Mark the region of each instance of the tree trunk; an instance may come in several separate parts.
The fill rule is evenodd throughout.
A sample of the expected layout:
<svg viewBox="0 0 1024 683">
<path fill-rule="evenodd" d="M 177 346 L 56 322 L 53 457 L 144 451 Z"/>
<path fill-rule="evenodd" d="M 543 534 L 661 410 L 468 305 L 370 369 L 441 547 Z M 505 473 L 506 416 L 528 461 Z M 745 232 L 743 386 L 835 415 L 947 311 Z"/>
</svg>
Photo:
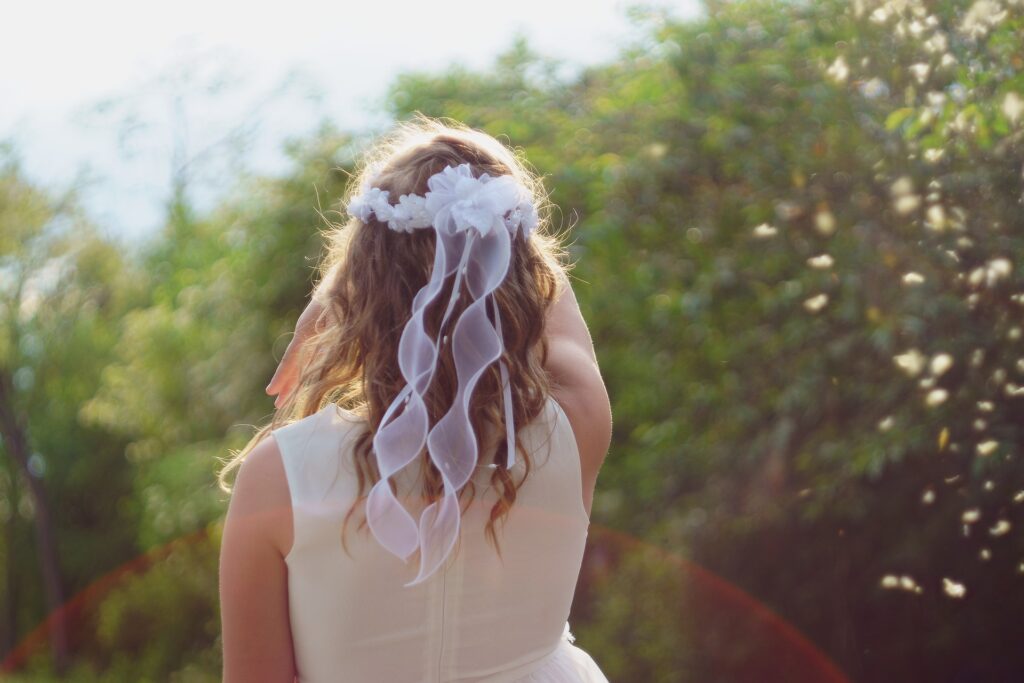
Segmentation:
<svg viewBox="0 0 1024 683">
<path fill-rule="evenodd" d="M 5 655 L 11 651 L 15 645 L 17 625 L 16 619 L 17 609 L 16 595 L 15 546 L 15 526 L 17 522 L 17 506 L 18 492 L 16 478 L 14 472 L 9 470 L 5 461 L 4 470 L 9 471 L 11 486 L 10 496 L 11 506 L 11 512 L 4 525 L 4 549 L 5 559 L 4 582 L 5 588 L 2 619 L 2 633 L 0 633 L 0 654 Z"/>
<path fill-rule="evenodd" d="M 66 629 L 63 613 L 63 595 L 55 537 L 51 515 L 41 481 L 32 474 L 29 468 L 28 442 L 25 428 L 15 409 L 13 386 L 10 373 L 5 369 L 0 369 L 0 434 L 3 438 L 4 449 L 11 457 L 24 475 L 35 512 L 33 520 L 37 541 L 37 549 L 47 603 L 51 619 L 48 630 L 55 671 L 59 675 L 66 671 L 69 661 Z"/>
</svg>

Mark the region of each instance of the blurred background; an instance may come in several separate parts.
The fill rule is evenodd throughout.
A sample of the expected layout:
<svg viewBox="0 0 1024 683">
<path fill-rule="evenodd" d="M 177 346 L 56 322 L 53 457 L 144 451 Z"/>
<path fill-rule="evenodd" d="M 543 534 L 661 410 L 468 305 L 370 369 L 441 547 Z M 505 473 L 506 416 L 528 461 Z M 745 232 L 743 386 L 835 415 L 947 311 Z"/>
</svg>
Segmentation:
<svg viewBox="0 0 1024 683">
<path fill-rule="evenodd" d="M 1024 0 L 718 1 L 649 5 L 520 1 L 508 8 L 465 2 L 359 6 L 299 1 L 269 12 L 239 3 L 26 5 L 8 10 L 0 34 L 0 531 L 0 676 L 11 681 L 218 681 L 221 673 L 216 561 L 227 496 L 215 486 L 215 469 L 273 410 L 264 390 L 313 284 L 325 213 L 336 208 L 355 158 L 373 135 L 416 112 L 455 118 L 519 146 L 542 174 L 571 236 L 576 293 L 592 332 L 613 405 L 615 438 L 597 487 L 587 551 L 572 615 L 573 631 L 612 681 L 1024 681 L 1021 615 L 1024 611 L 1024 276 Z"/>
</svg>

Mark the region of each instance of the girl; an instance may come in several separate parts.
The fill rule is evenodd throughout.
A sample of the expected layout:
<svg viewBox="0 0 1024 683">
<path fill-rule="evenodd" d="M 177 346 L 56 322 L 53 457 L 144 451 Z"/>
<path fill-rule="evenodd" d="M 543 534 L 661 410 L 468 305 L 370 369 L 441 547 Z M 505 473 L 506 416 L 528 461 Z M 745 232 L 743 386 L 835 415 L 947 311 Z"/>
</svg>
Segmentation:
<svg viewBox="0 0 1024 683">
<path fill-rule="evenodd" d="M 563 249 L 550 227 L 539 181 L 518 156 L 489 135 L 460 125 L 420 117 L 399 126 L 368 152 L 347 199 L 348 222 L 332 227 L 318 285 L 267 392 L 275 397 L 276 415 L 219 474 L 225 491 L 228 471 L 238 469 L 223 533 L 220 570 L 225 682 L 252 682 L 607 682 L 594 660 L 573 642 L 567 621 L 583 556 L 595 483 L 611 439 L 611 409 L 590 336 L 567 278 Z"/>
</svg>

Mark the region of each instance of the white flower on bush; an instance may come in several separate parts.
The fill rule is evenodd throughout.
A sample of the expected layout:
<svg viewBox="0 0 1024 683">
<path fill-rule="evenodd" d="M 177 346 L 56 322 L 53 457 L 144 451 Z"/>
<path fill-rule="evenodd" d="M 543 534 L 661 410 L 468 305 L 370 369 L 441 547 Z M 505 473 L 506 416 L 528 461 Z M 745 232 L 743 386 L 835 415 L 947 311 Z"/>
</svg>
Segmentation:
<svg viewBox="0 0 1024 683">
<path fill-rule="evenodd" d="M 908 376 L 913 377 L 919 374 L 925 366 L 926 358 L 922 353 L 915 348 L 894 357 L 896 363 Z"/>
<path fill-rule="evenodd" d="M 951 355 L 947 353 L 940 353 L 932 357 L 930 364 L 930 370 L 933 375 L 938 376 L 946 372 L 953 364 L 953 359 Z"/>
<path fill-rule="evenodd" d="M 958 29 L 964 35 L 970 38 L 976 38 L 985 36 L 989 30 L 997 25 L 1007 17 L 1008 13 L 999 3 L 992 0 L 977 0 L 967 11 Z"/>
<path fill-rule="evenodd" d="M 828 302 L 828 294 L 822 293 L 808 299 L 803 302 L 805 309 L 812 313 L 818 313 L 825 307 Z"/>
<path fill-rule="evenodd" d="M 948 578 L 944 576 L 943 581 L 943 589 L 947 596 L 954 598 L 963 598 L 966 593 L 966 589 L 964 585 Z"/>
<path fill-rule="evenodd" d="M 1024 115 L 1024 99 L 1017 92 L 1008 92 L 1004 98 L 1001 107 L 1003 113 L 1012 124 L 1016 124 L 1018 120 Z"/>
</svg>

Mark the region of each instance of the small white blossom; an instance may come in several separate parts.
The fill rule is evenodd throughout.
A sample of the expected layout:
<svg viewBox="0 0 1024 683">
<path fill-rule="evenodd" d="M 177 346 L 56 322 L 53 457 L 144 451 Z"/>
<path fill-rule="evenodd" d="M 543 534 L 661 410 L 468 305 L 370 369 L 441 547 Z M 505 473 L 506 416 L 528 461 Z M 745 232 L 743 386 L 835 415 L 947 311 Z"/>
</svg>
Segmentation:
<svg viewBox="0 0 1024 683">
<path fill-rule="evenodd" d="M 912 74 L 919 84 L 923 84 L 927 79 L 930 69 L 930 65 L 926 63 L 917 63 L 910 66 L 909 69 Z"/>
<path fill-rule="evenodd" d="M 994 526 L 989 529 L 989 534 L 993 536 L 1002 536 L 1008 533 L 1011 528 L 1011 523 L 1005 519 L 998 520 Z"/>
<path fill-rule="evenodd" d="M 1005 19 L 1007 15 L 1007 10 L 1003 9 L 999 3 L 993 0 L 976 0 L 966 13 L 958 29 L 964 35 L 970 38 L 976 38 L 985 36 L 991 28 L 995 26 Z"/>
<path fill-rule="evenodd" d="M 907 215 L 914 212 L 921 205 L 921 199 L 919 195 L 910 194 L 897 197 L 894 202 L 894 207 L 899 214 L 903 215 Z"/>
<path fill-rule="evenodd" d="M 1015 125 L 1020 118 L 1024 115 L 1024 99 L 1017 92 L 1008 92 L 1004 97 L 1001 107 L 1003 113 L 1011 123 Z"/>
<path fill-rule="evenodd" d="M 943 588 L 945 593 L 950 597 L 957 598 L 965 597 L 966 589 L 964 585 L 945 577 L 943 579 Z"/>
<path fill-rule="evenodd" d="M 893 197 L 900 196 L 912 193 L 914 190 L 913 181 L 911 177 L 907 176 L 902 176 L 894 181 L 890 187 L 890 192 Z"/>
<path fill-rule="evenodd" d="M 936 54 L 945 52 L 948 47 L 948 39 L 945 33 L 941 32 L 936 32 L 927 40 L 923 44 L 926 50 L 931 53 Z"/>
<path fill-rule="evenodd" d="M 915 348 L 904 353 L 894 357 L 897 366 L 904 370 L 908 376 L 913 377 L 919 374 L 924 367 L 925 363 L 925 356 Z"/>
<path fill-rule="evenodd" d="M 836 220 L 831 211 L 825 209 L 817 212 L 815 216 L 815 229 L 821 234 L 827 236 L 832 234 L 836 228 Z"/>
<path fill-rule="evenodd" d="M 977 444 L 976 448 L 977 454 L 982 457 L 991 455 L 998 447 L 999 443 L 995 440 L 988 440 Z"/>
<path fill-rule="evenodd" d="M 884 81 L 876 77 L 859 85 L 859 89 L 862 95 L 868 99 L 872 99 L 885 96 L 889 93 L 889 87 Z"/>
<path fill-rule="evenodd" d="M 902 280 L 905 284 L 912 285 L 917 285 L 922 283 L 926 280 L 923 276 L 918 273 L 914 272 L 908 272 L 903 276 Z"/>
<path fill-rule="evenodd" d="M 936 354 L 931 360 L 930 367 L 931 373 L 936 376 L 939 376 L 946 372 L 953 364 L 953 359 L 951 355 L 946 353 Z"/>
<path fill-rule="evenodd" d="M 988 282 L 988 286 L 992 286 L 997 280 L 1004 279 L 1010 275 L 1012 268 L 1011 262 L 1006 258 L 996 258 L 991 260 L 987 264 L 987 268 L 986 277 Z"/>
<path fill-rule="evenodd" d="M 847 80 L 849 73 L 849 68 L 845 61 L 844 57 L 841 54 L 829 67 L 825 73 L 834 81 L 841 84 Z"/>
<path fill-rule="evenodd" d="M 926 227 L 934 231 L 939 232 L 943 231 L 947 226 L 947 222 L 945 210 L 941 204 L 934 204 L 928 207 L 926 214 Z"/>
<path fill-rule="evenodd" d="M 807 262 L 812 268 L 819 269 L 829 269 L 833 264 L 833 258 L 827 254 L 822 254 L 818 256 L 808 258 Z"/>
<path fill-rule="evenodd" d="M 809 312 L 816 313 L 824 308 L 828 301 L 828 294 L 821 293 L 804 301 L 804 306 Z"/>
</svg>

